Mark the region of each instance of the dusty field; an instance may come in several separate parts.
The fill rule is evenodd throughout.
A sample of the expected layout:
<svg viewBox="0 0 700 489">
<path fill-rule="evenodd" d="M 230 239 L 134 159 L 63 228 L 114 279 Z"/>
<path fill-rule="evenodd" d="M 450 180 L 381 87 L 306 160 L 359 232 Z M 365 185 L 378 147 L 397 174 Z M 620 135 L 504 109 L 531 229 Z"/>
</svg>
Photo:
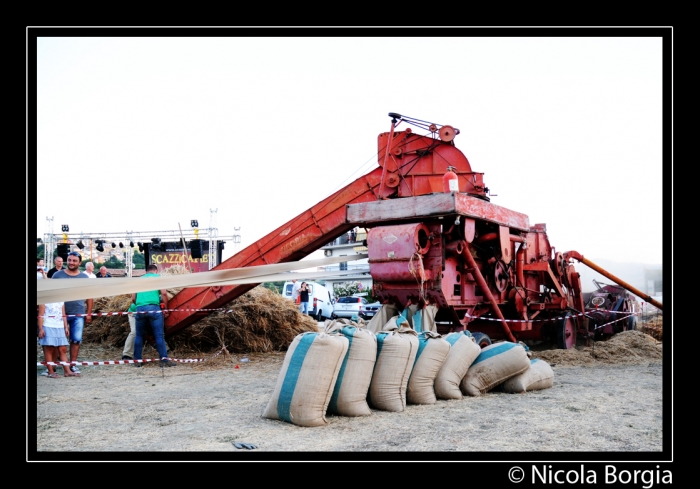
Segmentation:
<svg viewBox="0 0 700 489">
<path fill-rule="evenodd" d="M 147 460 L 150 452 L 169 452 L 178 459 L 198 456 L 195 452 L 226 452 L 229 460 L 255 459 L 261 452 L 285 452 L 271 455 L 284 460 L 287 452 L 319 452 L 318 458 L 326 460 L 325 452 L 456 452 L 458 459 L 469 460 L 474 452 L 662 452 L 662 344 L 645 333 L 634 331 L 619 334 L 610 340 L 574 350 L 533 351 L 533 355 L 551 363 L 555 374 L 553 388 L 521 394 L 490 392 L 483 396 L 438 402 L 433 405 L 410 405 L 401 413 L 373 410 L 371 417 L 328 416 L 327 426 L 306 428 L 260 416 L 272 395 L 285 353 L 208 356 L 204 362 L 164 369 L 152 364 L 139 369 L 129 365 L 83 367 L 81 378 L 36 378 L 36 452 L 32 443 L 31 414 L 29 432 L 29 458 L 49 459 L 68 455 L 73 461 L 96 451 L 122 459 Z M 115 360 L 122 352 L 84 345 L 80 356 L 86 360 Z M 257 449 L 250 450 L 234 448 L 233 441 L 256 444 Z M 34 376 L 29 381 L 30 394 Z"/>
</svg>

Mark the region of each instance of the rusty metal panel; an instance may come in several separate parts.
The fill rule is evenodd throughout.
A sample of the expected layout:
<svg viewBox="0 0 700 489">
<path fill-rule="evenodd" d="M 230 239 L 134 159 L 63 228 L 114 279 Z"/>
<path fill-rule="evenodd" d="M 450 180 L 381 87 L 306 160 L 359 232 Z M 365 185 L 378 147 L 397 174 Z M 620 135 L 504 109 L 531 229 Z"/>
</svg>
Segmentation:
<svg viewBox="0 0 700 489">
<path fill-rule="evenodd" d="M 530 231 L 529 219 L 527 215 L 496 205 L 481 199 L 464 194 L 458 193 L 453 195 L 455 200 L 455 206 L 457 213 L 470 217 L 482 219 L 499 225 L 525 232 Z"/>
</svg>

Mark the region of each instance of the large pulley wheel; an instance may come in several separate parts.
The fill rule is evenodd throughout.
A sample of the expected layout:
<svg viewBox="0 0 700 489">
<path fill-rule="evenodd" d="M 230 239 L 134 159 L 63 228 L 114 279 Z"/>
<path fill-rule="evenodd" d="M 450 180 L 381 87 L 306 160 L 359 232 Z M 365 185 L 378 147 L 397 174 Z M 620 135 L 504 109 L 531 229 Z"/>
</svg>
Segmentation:
<svg viewBox="0 0 700 489">
<path fill-rule="evenodd" d="M 551 265 L 554 273 L 559 277 L 565 276 L 566 272 L 567 265 L 566 261 L 561 253 L 557 252 L 555 255 Z"/>
<path fill-rule="evenodd" d="M 501 260 L 498 260 L 494 268 L 494 279 L 497 290 L 502 292 L 507 289 L 508 283 L 508 279 L 509 277 L 505 263 Z"/>
<path fill-rule="evenodd" d="M 563 349 L 570 349 L 575 347 L 576 343 L 576 325 L 575 318 L 571 317 L 571 313 L 567 312 L 564 317 L 558 320 L 556 324 L 557 344 L 558 348 Z"/>
</svg>

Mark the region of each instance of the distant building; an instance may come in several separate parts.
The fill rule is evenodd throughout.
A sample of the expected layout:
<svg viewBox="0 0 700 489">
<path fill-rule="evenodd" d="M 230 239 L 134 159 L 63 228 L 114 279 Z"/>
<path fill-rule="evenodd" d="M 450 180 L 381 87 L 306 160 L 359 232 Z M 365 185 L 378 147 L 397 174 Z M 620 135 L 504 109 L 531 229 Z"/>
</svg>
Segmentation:
<svg viewBox="0 0 700 489">
<path fill-rule="evenodd" d="M 648 295 L 653 296 L 662 296 L 662 286 L 663 282 L 662 267 L 644 267 L 645 291 Z"/>
<path fill-rule="evenodd" d="M 325 286 L 331 290 L 337 286 L 352 283 L 361 283 L 363 290 L 371 290 L 372 284 L 372 280 L 369 269 L 368 259 L 364 259 L 345 262 L 338 264 L 330 265 L 319 270 L 331 271 L 346 270 L 354 273 L 340 277 L 330 277 L 324 280 Z M 367 252 L 367 248 L 364 244 L 366 237 L 366 231 L 363 229 L 355 228 L 319 249 L 322 249 L 325 257 L 333 257 L 354 255 Z"/>
</svg>

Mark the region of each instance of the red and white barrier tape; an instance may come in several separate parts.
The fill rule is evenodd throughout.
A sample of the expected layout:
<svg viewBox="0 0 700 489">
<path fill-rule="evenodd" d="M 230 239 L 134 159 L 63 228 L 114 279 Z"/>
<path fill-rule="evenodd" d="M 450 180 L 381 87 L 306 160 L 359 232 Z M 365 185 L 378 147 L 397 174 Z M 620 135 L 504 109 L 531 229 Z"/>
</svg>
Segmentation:
<svg viewBox="0 0 700 489">
<path fill-rule="evenodd" d="M 41 317 L 59 318 L 63 317 L 76 317 L 99 316 L 115 316 L 133 314 L 144 314 L 161 313 L 166 311 L 171 312 L 203 312 L 224 311 L 227 313 L 233 312 L 233 310 L 226 310 L 222 308 L 216 308 L 212 309 L 167 309 L 151 311 L 136 311 L 130 312 L 126 311 L 93 313 L 73 314 L 62 316 L 58 315 L 54 316 L 37 316 Z"/>
<path fill-rule="evenodd" d="M 87 314 L 74 314 L 63 316 L 42 316 L 51 318 L 70 317 L 105 316 L 115 316 L 133 314 L 142 314 L 161 313 L 166 311 L 171 312 L 204 312 L 225 311 L 225 313 L 232 313 L 234 310 L 227 310 L 223 308 L 213 308 L 211 309 L 167 309 L 151 311 L 138 311 L 130 312 L 126 311 L 93 313 Z M 634 314 L 638 315 L 642 313 L 629 313 L 625 311 L 614 311 L 610 310 L 596 309 L 596 311 L 607 312 L 622 314 Z M 487 318 L 475 316 L 470 316 L 468 313 L 464 316 L 476 319 L 500 321 L 500 319 L 494 318 Z M 505 319 L 509 322 L 533 322 L 533 320 Z M 555 318 L 549 318 L 538 320 L 536 321 L 551 321 L 563 319 L 563 317 L 557 317 Z M 586 313 L 577 313 L 570 316 L 582 316 Z"/>
<path fill-rule="evenodd" d="M 551 321 L 555 321 L 565 319 L 565 317 L 555 317 L 553 318 L 549 318 L 529 320 L 511 319 L 506 319 L 505 318 L 506 322 L 523 323 L 538 322 Z M 642 312 L 636 313 L 632 313 L 625 311 L 613 311 L 598 309 L 596 311 L 616 313 L 619 314 L 626 314 L 625 319 L 632 315 L 640 315 Z M 475 316 L 470 316 L 467 312 L 464 317 L 489 321 L 496 321 L 500 322 L 502 319 L 494 318 L 490 318 Z M 569 317 L 585 316 L 585 315 L 594 311 L 588 311 L 585 313 L 579 313 L 571 314 Z"/>
<path fill-rule="evenodd" d="M 70 361 L 72 362 L 37 362 L 37 366 L 44 365 L 60 366 L 64 365 L 68 366 L 77 365 L 87 366 L 94 365 L 117 365 L 130 364 L 154 362 L 158 362 L 162 360 L 168 360 L 173 362 L 186 363 L 195 363 L 205 361 L 201 358 L 197 359 L 177 359 L 166 357 L 159 359 L 125 360 L 92 362 Z"/>
</svg>

